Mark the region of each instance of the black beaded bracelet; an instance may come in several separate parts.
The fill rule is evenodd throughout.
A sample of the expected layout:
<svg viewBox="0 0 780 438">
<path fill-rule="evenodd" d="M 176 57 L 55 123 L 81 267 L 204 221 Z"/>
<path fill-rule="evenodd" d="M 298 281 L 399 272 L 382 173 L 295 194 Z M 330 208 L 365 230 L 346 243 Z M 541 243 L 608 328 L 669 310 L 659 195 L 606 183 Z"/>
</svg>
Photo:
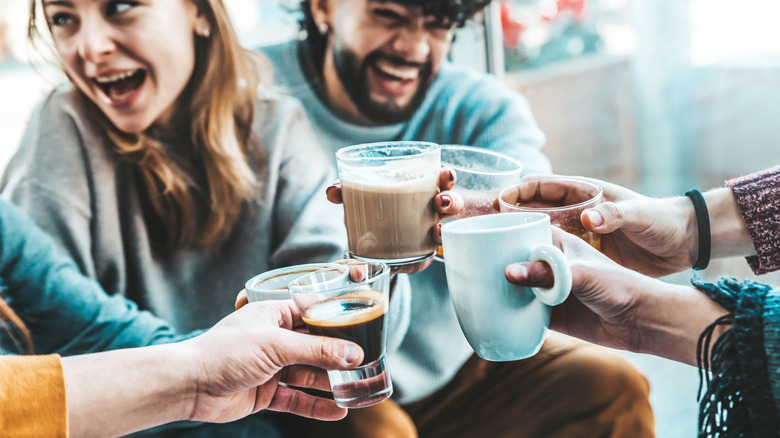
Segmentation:
<svg viewBox="0 0 780 438">
<path fill-rule="evenodd" d="M 698 232 L 698 252 L 697 259 L 693 267 L 694 270 L 701 270 L 706 269 L 709 263 L 711 255 L 711 230 L 708 209 L 705 201 L 700 191 L 693 189 L 685 193 L 685 196 L 689 197 L 693 204 L 696 217 Z"/>
</svg>

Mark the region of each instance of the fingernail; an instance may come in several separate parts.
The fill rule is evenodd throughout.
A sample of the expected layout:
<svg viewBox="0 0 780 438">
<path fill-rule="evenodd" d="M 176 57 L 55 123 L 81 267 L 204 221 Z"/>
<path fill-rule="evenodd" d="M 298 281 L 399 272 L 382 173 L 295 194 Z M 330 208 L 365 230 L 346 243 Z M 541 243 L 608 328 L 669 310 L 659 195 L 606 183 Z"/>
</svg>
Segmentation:
<svg viewBox="0 0 780 438">
<path fill-rule="evenodd" d="M 443 224 L 439 223 L 438 222 L 435 226 L 435 230 L 437 233 L 441 233 L 441 231 Z"/>
<path fill-rule="evenodd" d="M 449 180 L 450 182 L 454 182 L 455 180 L 455 174 L 453 170 L 450 170 L 448 171 L 449 175 Z"/>
<path fill-rule="evenodd" d="M 442 195 L 441 198 L 441 206 L 444 208 L 446 208 L 450 206 L 452 202 L 451 198 L 447 195 Z"/>
<path fill-rule="evenodd" d="M 515 263 L 508 266 L 507 272 L 512 279 L 517 280 L 525 280 L 528 275 L 528 271 L 526 267 L 521 264 Z"/>
<path fill-rule="evenodd" d="M 344 358 L 346 363 L 350 364 L 357 360 L 360 354 L 360 348 L 353 344 L 349 343 L 344 343 Z"/>
<path fill-rule="evenodd" d="M 591 223 L 594 227 L 598 227 L 602 225 L 603 223 L 603 219 L 601 215 L 601 214 L 596 211 L 592 210 L 585 212 L 588 217 Z"/>
</svg>

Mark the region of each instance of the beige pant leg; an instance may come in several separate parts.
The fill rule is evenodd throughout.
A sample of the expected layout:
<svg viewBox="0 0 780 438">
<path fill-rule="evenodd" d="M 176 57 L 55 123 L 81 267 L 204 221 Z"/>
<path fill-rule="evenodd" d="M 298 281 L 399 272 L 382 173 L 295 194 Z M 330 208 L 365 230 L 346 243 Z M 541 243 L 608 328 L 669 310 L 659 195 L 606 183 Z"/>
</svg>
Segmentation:
<svg viewBox="0 0 780 438">
<path fill-rule="evenodd" d="M 649 385 L 645 377 L 623 358 L 604 348 L 551 332 L 540 352 L 532 358 L 514 362 L 489 362 L 473 356 L 450 383 L 441 390 L 421 401 L 405 407 L 415 423 L 420 437 L 472 437 L 476 438 L 511 437 L 622 437 L 641 438 L 654 436 L 654 419 L 649 400 Z"/>
</svg>

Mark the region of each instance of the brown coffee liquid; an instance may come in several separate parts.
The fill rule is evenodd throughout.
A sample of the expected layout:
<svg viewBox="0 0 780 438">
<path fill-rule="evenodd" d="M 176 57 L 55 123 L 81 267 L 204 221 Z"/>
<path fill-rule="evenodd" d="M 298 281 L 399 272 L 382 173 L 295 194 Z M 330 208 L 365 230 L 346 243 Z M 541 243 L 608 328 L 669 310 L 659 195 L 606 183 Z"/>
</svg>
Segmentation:
<svg viewBox="0 0 780 438">
<path fill-rule="evenodd" d="M 438 248 L 430 232 L 438 220 L 438 216 L 431 204 L 438 191 L 437 181 L 438 175 L 433 175 L 413 180 L 384 184 L 366 184 L 342 178 L 341 182 L 349 251 L 356 256 L 377 259 L 398 259 L 415 257 L 433 253 Z"/>
<path fill-rule="evenodd" d="M 598 250 L 601 251 L 601 235 L 586 230 L 581 224 L 580 217 L 585 208 L 576 208 L 568 210 L 557 210 L 543 211 L 550 216 L 551 224 L 558 227 L 567 232 L 580 238 Z M 515 204 L 521 207 L 530 208 L 547 209 L 564 207 L 568 205 L 560 202 L 551 202 L 535 200 L 527 202 L 522 202 Z"/>
<path fill-rule="evenodd" d="M 387 306 L 384 297 L 380 292 L 373 290 L 351 292 L 316 304 L 307 309 L 303 318 L 311 334 L 349 340 L 360 345 L 364 352 L 364 359 L 361 366 L 378 360 L 383 353 L 382 333 L 384 329 Z"/>
</svg>

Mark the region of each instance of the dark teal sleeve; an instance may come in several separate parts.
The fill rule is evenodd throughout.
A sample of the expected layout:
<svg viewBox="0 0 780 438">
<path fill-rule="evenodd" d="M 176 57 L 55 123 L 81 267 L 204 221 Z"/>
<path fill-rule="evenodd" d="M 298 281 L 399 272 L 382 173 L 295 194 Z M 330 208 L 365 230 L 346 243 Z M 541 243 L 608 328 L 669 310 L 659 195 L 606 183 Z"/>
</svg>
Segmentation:
<svg viewBox="0 0 780 438">
<path fill-rule="evenodd" d="M 73 261 L 60 250 L 51 238 L 8 202 L 0 199 L 0 287 L 4 298 L 25 323 L 32 334 L 35 352 L 39 354 L 57 353 L 65 355 L 174 342 L 191 336 L 180 336 L 164 321 L 145 311 L 140 311 L 134 303 L 121 296 L 109 296 L 98 283 L 82 275 Z M 0 350 L 13 344 L 8 333 L 0 329 Z"/>
</svg>

